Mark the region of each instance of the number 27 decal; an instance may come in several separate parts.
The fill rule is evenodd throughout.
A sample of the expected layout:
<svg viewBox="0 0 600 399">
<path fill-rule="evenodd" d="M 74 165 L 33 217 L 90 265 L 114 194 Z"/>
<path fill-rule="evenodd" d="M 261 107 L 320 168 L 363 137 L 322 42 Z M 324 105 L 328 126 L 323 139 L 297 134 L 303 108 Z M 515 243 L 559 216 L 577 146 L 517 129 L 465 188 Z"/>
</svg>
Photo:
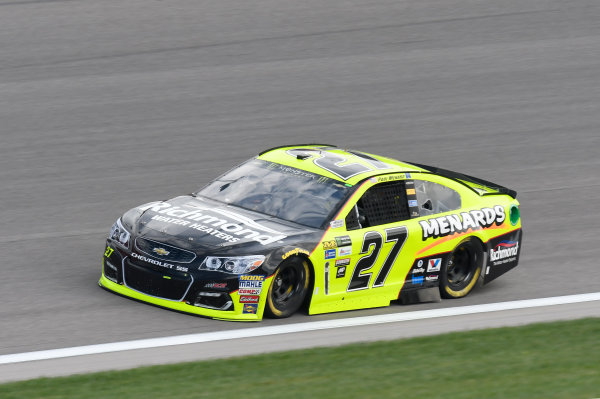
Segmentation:
<svg viewBox="0 0 600 399">
<path fill-rule="evenodd" d="M 349 283 L 347 291 L 355 291 L 369 288 L 369 285 L 373 272 L 366 272 L 373 267 L 377 260 L 384 242 L 382 235 L 375 230 L 365 233 L 360 254 L 367 254 L 373 246 L 371 253 L 359 259 L 356 265 Z M 405 226 L 385 229 L 385 243 L 394 242 L 393 246 L 386 258 L 384 263 L 376 277 L 371 288 L 382 287 L 390 271 L 408 236 L 408 232 Z"/>
<path fill-rule="evenodd" d="M 361 163 L 355 162 L 343 164 L 349 160 L 345 156 L 325 151 L 321 151 L 313 149 L 292 149 L 287 151 L 288 154 L 294 156 L 303 156 L 314 157 L 313 161 L 315 165 L 337 176 L 343 180 L 347 180 L 356 175 L 372 171 L 376 169 L 390 169 L 389 165 L 366 154 L 354 151 L 348 151 L 349 153 L 372 166 L 368 166 Z"/>
</svg>

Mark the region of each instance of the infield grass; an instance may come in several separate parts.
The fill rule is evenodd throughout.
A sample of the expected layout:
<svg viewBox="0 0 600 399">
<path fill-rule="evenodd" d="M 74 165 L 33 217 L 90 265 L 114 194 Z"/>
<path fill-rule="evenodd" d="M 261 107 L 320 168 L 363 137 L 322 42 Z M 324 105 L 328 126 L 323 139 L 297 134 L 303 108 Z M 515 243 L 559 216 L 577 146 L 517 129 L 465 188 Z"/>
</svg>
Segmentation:
<svg viewBox="0 0 600 399">
<path fill-rule="evenodd" d="M 175 365 L 147 367 L 117 372 L 107 372 L 61 378 L 41 379 L 0 385 L 0 399 L 106 398 L 130 399 L 178 398 L 233 398 L 237 399 L 268 398 L 346 399 L 351 398 L 475 398 L 545 398 L 591 399 L 600 397 L 600 319 L 585 319 L 576 321 L 529 325 L 525 327 L 493 329 L 400 340 L 297 351 Z"/>
</svg>

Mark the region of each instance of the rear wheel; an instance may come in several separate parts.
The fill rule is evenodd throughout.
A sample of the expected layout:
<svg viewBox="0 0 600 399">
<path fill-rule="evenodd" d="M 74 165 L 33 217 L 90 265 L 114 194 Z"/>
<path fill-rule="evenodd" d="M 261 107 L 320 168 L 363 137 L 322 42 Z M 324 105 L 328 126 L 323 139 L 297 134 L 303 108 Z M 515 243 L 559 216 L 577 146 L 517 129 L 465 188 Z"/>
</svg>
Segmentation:
<svg viewBox="0 0 600 399">
<path fill-rule="evenodd" d="M 276 271 L 270 286 L 267 298 L 267 303 L 265 309 L 265 313 L 269 316 L 275 318 L 285 318 L 290 316 L 296 312 L 303 303 L 308 291 L 309 281 L 309 267 L 307 261 L 299 257 L 289 258 L 282 263 Z"/>
<path fill-rule="evenodd" d="M 467 240 L 458 245 L 441 269 L 440 278 L 440 292 L 442 297 L 447 298 L 459 298 L 464 297 L 470 293 L 476 284 L 482 270 L 484 254 L 480 244 L 472 240 Z"/>
</svg>

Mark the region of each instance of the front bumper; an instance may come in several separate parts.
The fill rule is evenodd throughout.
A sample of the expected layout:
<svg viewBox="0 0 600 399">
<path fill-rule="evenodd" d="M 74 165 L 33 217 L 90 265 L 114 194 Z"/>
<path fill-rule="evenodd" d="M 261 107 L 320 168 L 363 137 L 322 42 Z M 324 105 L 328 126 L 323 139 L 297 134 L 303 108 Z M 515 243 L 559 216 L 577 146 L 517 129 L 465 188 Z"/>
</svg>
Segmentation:
<svg viewBox="0 0 600 399">
<path fill-rule="evenodd" d="M 181 273 L 164 270 L 157 271 L 160 276 L 158 280 L 166 289 L 180 285 L 187 285 L 185 292 L 180 289 L 171 290 L 174 294 L 156 291 L 157 282 L 150 281 L 147 285 L 142 281 L 135 281 L 127 276 L 133 268 L 145 269 L 143 266 L 130 264 L 130 252 L 117 248 L 109 241 L 103 258 L 102 271 L 99 284 L 102 288 L 130 298 L 177 311 L 217 319 L 237 321 L 262 321 L 268 291 L 273 277 L 253 276 L 264 278 L 258 298 L 258 303 L 244 303 L 248 296 L 239 294 L 238 289 L 218 290 L 212 290 L 212 293 L 218 293 L 227 298 L 227 303 L 231 302 L 230 306 L 222 306 L 226 310 L 214 309 L 221 307 L 221 303 L 211 304 L 211 298 L 203 297 L 202 303 L 194 299 L 201 293 L 210 295 L 211 289 L 199 288 L 204 282 L 188 273 L 184 273 L 191 281 L 186 282 L 181 279 Z M 147 265 L 147 272 L 157 274 L 151 265 Z M 152 279 L 152 275 L 148 273 L 147 278 Z M 231 288 L 231 278 L 228 285 Z M 161 282 L 162 278 L 166 279 Z"/>
</svg>

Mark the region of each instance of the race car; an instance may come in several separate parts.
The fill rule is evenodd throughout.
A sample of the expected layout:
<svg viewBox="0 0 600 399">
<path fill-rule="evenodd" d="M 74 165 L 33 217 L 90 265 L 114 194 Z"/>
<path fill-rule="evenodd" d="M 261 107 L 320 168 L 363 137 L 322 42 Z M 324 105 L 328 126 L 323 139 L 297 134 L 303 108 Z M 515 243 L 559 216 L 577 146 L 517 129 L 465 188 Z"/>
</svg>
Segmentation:
<svg viewBox="0 0 600 399">
<path fill-rule="evenodd" d="M 307 144 L 272 148 L 227 172 L 193 194 L 143 204 L 124 213 L 113 225 L 106 242 L 99 286 L 121 295 L 162 307 L 216 319 L 257 321 L 266 316 L 277 318 L 289 317 L 302 307 L 310 314 L 316 314 L 386 306 L 425 290 L 439 292 L 443 298 L 460 298 L 469 294 L 477 284 L 486 284 L 518 265 L 522 236 L 520 210 L 515 191 L 475 177 L 417 163 L 407 163 L 384 157 L 323 144 Z"/>
</svg>

